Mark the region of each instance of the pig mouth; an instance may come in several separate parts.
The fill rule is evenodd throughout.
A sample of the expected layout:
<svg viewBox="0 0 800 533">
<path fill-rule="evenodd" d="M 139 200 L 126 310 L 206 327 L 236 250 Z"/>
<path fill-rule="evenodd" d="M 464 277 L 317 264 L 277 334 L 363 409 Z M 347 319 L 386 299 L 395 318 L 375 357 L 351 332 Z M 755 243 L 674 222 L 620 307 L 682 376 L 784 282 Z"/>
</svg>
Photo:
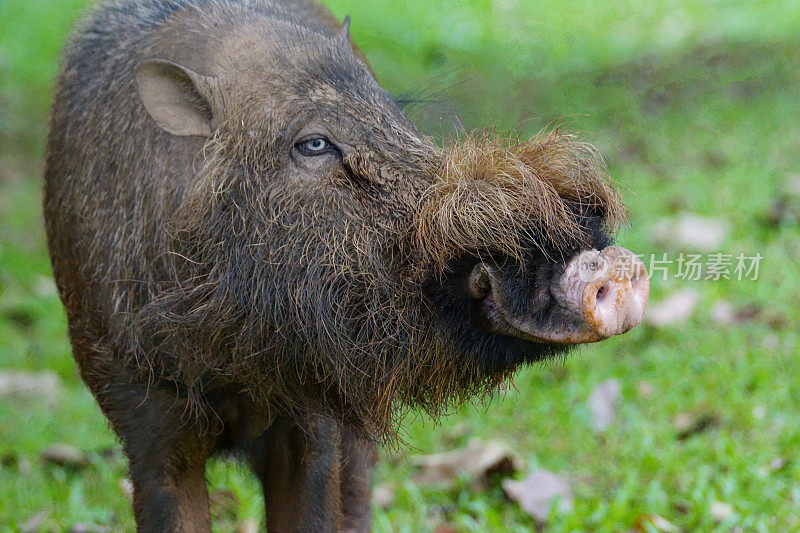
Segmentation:
<svg viewBox="0 0 800 533">
<path fill-rule="evenodd" d="M 527 310 L 537 307 L 519 299 L 519 291 L 509 287 L 508 279 L 495 267 L 480 262 L 473 269 L 467 282 L 473 298 L 482 300 L 481 307 L 490 330 L 495 333 L 541 344 L 564 345 L 598 342 L 629 331 L 641 322 L 649 295 L 649 282 L 646 267 L 636 255 L 622 247 L 610 246 L 600 251 L 594 250 L 583 252 L 570 261 L 560 276 L 552 280 L 547 290 L 556 310 L 545 318 Z"/>
</svg>

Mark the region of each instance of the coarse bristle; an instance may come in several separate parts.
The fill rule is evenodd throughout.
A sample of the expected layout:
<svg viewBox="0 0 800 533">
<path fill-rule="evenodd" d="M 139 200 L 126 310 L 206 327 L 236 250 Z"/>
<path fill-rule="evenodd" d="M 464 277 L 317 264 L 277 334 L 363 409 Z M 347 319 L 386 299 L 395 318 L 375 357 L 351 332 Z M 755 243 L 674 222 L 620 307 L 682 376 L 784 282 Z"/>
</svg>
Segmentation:
<svg viewBox="0 0 800 533">
<path fill-rule="evenodd" d="M 607 228 L 613 231 L 625 218 L 625 211 L 620 198 L 609 178 L 602 158 L 594 147 L 578 139 L 575 135 L 555 129 L 543 132 L 526 141 L 511 137 L 502 138 L 489 133 L 470 134 L 445 148 L 443 161 L 432 185 L 423 196 L 416 228 L 417 245 L 426 268 L 434 267 L 441 268 L 458 253 L 501 253 L 520 261 L 532 246 L 555 248 L 581 240 L 584 236 L 575 211 L 587 207 L 603 218 Z"/>
</svg>

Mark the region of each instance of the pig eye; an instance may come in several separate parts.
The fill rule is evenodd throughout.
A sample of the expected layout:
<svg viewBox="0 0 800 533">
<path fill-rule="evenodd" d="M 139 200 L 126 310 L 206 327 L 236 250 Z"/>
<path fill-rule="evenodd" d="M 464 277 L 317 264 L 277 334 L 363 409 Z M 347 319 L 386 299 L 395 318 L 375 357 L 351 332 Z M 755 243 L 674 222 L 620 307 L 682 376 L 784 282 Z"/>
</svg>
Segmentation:
<svg viewBox="0 0 800 533">
<path fill-rule="evenodd" d="M 299 153 L 306 157 L 317 156 L 329 152 L 338 152 L 335 146 L 329 141 L 326 138 L 317 136 L 300 141 L 295 146 Z"/>
</svg>

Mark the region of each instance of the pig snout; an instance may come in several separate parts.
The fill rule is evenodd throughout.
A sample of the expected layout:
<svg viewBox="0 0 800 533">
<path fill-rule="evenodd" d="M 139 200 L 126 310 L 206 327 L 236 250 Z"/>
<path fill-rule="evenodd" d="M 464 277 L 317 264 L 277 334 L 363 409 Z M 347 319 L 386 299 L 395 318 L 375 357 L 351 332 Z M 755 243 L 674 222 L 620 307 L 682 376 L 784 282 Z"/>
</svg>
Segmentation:
<svg viewBox="0 0 800 533">
<path fill-rule="evenodd" d="M 616 246 L 610 246 L 599 252 L 595 250 L 584 252 L 572 260 L 567 267 L 559 282 L 556 296 L 560 304 L 583 318 L 586 326 L 585 332 L 575 332 L 584 338 L 583 342 L 592 342 L 625 333 L 636 326 L 641 322 L 649 296 L 649 281 L 647 271 L 643 263 L 636 255 L 624 248 Z"/>
<path fill-rule="evenodd" d="M 649 282 L 646 267 L 636 255 L 622 247 L 610 246 L 600 251 L 594 250 L 583 252 L 569 262 L 561 275 L 552 281 L 550 291 L 554 301 L 548 313 L 544 313 L 534 305 L 511 301 L 520 291 L 496 269 L 480 262 L 474 269 L 468 283 L 470 298 L 482 300 L 485 314 L 495 332 L 535 342 L 558 344 L 574 344 L 596 342 L 627 332 L 641 322 L 649 295 Z"/>
</svg>

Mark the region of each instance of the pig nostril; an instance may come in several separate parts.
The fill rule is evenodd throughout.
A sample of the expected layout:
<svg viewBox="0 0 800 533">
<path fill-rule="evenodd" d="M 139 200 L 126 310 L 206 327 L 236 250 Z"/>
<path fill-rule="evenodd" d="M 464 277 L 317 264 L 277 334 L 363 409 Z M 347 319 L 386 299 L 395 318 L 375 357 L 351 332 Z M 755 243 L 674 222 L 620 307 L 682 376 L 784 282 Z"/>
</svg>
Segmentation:
<svg viewBox="0 0 800 533">
<path fill-rule="evenodd" d="M 598 303 L 602 303 L 610 292 L 610 290 L 608 287 L 608 283 L 601 285 L 596 294 L 596 300 Z"/>
</svg>

